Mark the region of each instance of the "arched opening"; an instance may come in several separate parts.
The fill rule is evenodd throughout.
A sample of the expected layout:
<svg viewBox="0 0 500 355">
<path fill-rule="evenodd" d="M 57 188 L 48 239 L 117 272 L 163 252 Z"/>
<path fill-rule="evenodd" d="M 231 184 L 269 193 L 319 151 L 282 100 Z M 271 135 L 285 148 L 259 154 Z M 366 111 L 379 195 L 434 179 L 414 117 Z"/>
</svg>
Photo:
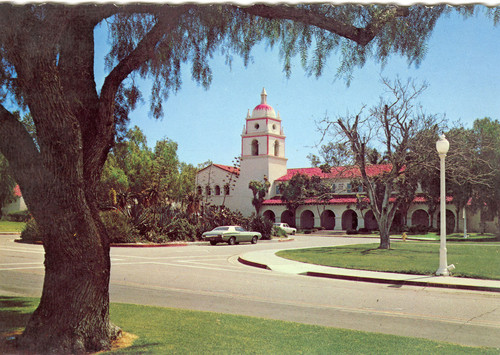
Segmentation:
<svg viewBox="0 0 500 355">
<path fill-rule="evenodd" d="M 252 142 L 251 149 L 251 153 L 254 157 L 255 156 L 259 155 L 259 144 L 257 140 L 253 140 Z"/>
<path fill-rule="evenodd" d="M 356 230 L 358 226 L 358 220 L 357 213 L 350 209 L 345 211 L 342 215 L 342 229 L 345 230 Z"/>
<path fill-rule="evenodd" d="M 263 217 L 269 220 L 274 223 L 276 221 L 275 214 L 274 212 L 270 210 L 265 210 L 263 214 Z"/>
<path fill-rule="evenodd" d="M 279 156 L 279 150 L 280 146 L 278 141 L 276 140 L 274 144 L 274 156 Z"/>
<path fill-rule="evenodd" d="M 201 186 L 197 186 L 197 193 L 198 195 L 202 195 L 202 187 Z"/>
<path fill-rule="evenodd" d="M 219 185 L 216 185 L 215 188 L 215 195 L 219 196 L 221 194 L 221 190 Z"/>
<path fill-rule="evenodd" d="M 392 231 L 399 233 L 403 230 L 403 216 L 400 211 L 397 211 L 395 214 L 391 228 L 391 232 Z"/>
<path fill-rule="evenodd" d="M 370 210 L 366 213 L 365 214 L 364 219 L 364 223 L 365 229 L 369 230 L 370 231 L 377 230 L 378 228 L 378 224 L 372 210 Z"/>
<path fill-rule="evenodd" d="M 225 195 L 230 195 L 230 188 L 229 184 L 225 184 L 227 185 L 224 185 L 224 191 Z"/>
<path fill-rule="evenodd" d="M 294 216 L 292 212 L 288 210 L 285 210 L 281 215 L 281 221 L 282 223 L 286 223 L 294 228 L 296 225 Z"/>
<path fill-rule="evenodd" d="M 301 228 L 306 229 L 310 229 L 314 228 L 314 215 L 312 211 L 308 210 L 307 210 L 303 212 L 302 213 L 300 219 L 300 224 Z"/>
<path fill-rule="evenodd" d="M 206 195 L 209 196 L 211 195 L 211 189 L 209 185 L 208 184 L 205 188 L 206 191 Z"/>
<path fill-rule="evenodd" d="M 453 233 L 455 230 L 456 221 L 455 218 L 455 214 L 450 210 L 446 210 L 446 233 L 449 234 Z M 438 210 L 437 217 L 437 227 L 440 232 L 440 220 L 441 214 Z"/>
<path fill-rule="evenodd" d="M 413 226 L 422 225 L 426 227 L 430 226 L 429 225 L 429 215 L 425 210 L 421 209 L 414 211 L 412 215 L 412 219 L 411 223 Z"/>
<path fill-rule="evenodd" d="M 333 211 L 329 210 L 325 210 L 321 215 L 321 227 L 322 227 L 327 230 L 334 230 L 335 228 L 335 215 Z"/>
</svg>

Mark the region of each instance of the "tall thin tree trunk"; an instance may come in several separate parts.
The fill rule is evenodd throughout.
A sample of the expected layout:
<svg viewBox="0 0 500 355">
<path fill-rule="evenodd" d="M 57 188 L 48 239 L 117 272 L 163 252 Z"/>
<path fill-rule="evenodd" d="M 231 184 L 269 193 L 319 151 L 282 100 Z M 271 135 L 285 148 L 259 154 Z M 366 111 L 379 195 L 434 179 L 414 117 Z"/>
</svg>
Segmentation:
<svg viewBox="0 0 500 355">
<path fill-rule="evenodd" d="M 378 222 L 379 226 L 380 238 L 380 242 L 379 249 L 390 249 L 390 225 L 388 222 L 388 216 L 383 216 L 383 214 Z"/>
</svg>

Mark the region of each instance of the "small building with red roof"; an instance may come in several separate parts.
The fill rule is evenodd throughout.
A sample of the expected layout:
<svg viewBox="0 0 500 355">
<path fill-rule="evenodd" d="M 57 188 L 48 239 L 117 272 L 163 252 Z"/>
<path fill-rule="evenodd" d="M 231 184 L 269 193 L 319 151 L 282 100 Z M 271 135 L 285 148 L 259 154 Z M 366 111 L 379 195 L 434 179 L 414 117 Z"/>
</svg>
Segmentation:
<svg viewBox="0 0 500 355">
<path fill-rule="evenodd" d="M 13 190 L 12 192 L 14 199 L 14 201 L 6 205 L 2 208 L 2 215 L 5 215 L 14 212 L 23 211 L 27 210 L 27 207 L 23 198 L 22 195 L 19 185 L 16 185 Z"/>
</svg>

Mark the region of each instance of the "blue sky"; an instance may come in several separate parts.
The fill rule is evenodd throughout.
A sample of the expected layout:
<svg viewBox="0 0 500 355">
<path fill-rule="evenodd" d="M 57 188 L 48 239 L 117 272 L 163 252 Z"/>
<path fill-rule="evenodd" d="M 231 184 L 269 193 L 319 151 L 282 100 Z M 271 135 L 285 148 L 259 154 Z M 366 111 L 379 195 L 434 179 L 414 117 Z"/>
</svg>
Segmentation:
<svg viewBox="0 0 500 355">
<path fill-rule="evenodd" d="M 181 161 L 195 165 L 210 160 L 216 163 L 231 165 L 232 159 L 240 154 L 241 144 L 241 134 L 247 112 L 260 103 L 260 94 L 264 86 L 268 94 L 268 102 L 281 116 L 286 137 L 286 152 L 289 168 L 309 167 L 310 163 L 306 156 L 310 153 L 317 153 L 317 145 L 321 136 L 314 123 L 327 116 L 334 118 L 349 112 L 357 112 L 364 103 L 369 107 L 377 103 L 383 90 L 380 80 L 381 75 L 390 79 L 398 77 L 404 79 L 413 78 L 419 82 L 426 81 L 430 86 L 419 99 L 428 114 L 445 114 L 450 121 L 459 121 L 469 128 L 476 118 L 488 117 L 500 119 L 500 28 L 482 14 L 468 19 L 453 14 L 439 19 L 428 45 L 428 51 L 420 67 L 408 66 L 406 59 L 393 56 L 383 68 L 379 65 L 369 61 L 364 68 L 355 70 L 353 82 L 348 88 L 343 80 L 334 80 L 339 58 L 332 56 L 324 73 L 319 79 L 307 76 L 297 59 L 289 79 L 283 74 L 277 47 L 272 50 L 263 45 L 255 47 L 252 52 L 253 60 L 245 69 L 241 60 L 236 56 L 231 69 L 225 64 L 223 57 L 215 57 L 211 62 L 214 78 L 208 91 L 191 80 L 189 67 L 184 67 L 182 89 L 176 94 L 171 96 L 163 105 L 165 112 L 164 118 L 158 121 L 150 117 L 148 83 L 143 83 L 145 102 L 131 114 L 131 125 L 137 125 L 143 130 L 151 147 L 158 140 L 166 137 L 178 143 L 178 154 Z M 96 35 L 96 81 L 99 88 L 104 78 L 102 50 L 106 48 L 106 35 L 102 36 L 102 27 Z"/>
</svg>

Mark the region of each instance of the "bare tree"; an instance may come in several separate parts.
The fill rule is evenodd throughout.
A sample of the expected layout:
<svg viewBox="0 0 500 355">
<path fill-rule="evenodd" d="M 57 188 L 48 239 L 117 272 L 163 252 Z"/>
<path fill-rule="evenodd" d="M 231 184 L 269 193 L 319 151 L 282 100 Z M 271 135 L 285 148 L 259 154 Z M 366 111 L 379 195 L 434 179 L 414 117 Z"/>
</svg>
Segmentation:
<svg viewBox="0 0 500 355">
<path fill-rule="evenodd" d="M 415 189 L 415 184 L 402 184 L 402 177 L 414 168 L 425 161 L 425 156 L 420 156 L 418 151 L 411 151 L 419 132 L 437 126 L 437 117 L 424 114 L 421 107 L 416 101 L 419 96 L 426 88 L 426 84 L 417 85 L 414 81 L 409 79 L 405 82 L 398 78 L 392 82 L 386 79 L 381 79 L 386 89 L 385 94 L 381 96 L 379 104 L 373 107 L 365 114 L 365 106 L 355 115 L 348 115 L 332 120 L 325 118 L 321 123 L 324 128 L 324 139 L 331 135 L 335 144 L 348 144 L 352 153 L 352 159 L 351 164 L 359 168 L 363 185 L 370 202 L 370 207 L 378 223 L 380 232 L 380 249 L 390 249 L 389 232 L 395 215 L 399 207 L 404 203 L 405 199 L 396 198 L 395 194 L 406 195 L 411 195 L 411 191 L 401 191 L 405 189 Z M 384 152 L 385 169 L 372 170 L 370 162 L 373 149 L 379 149 Z"/>
</svg>

